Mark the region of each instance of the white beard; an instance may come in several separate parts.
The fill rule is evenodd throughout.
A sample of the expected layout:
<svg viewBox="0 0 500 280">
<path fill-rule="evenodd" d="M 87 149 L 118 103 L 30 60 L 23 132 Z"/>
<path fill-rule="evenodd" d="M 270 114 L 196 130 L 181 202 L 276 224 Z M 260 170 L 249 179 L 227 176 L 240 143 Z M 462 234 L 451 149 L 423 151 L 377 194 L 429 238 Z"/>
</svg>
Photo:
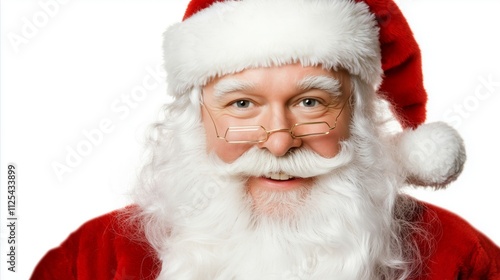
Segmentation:
<svg viewBox="0 0 500 280">
<path fill-rule="evenodd" d="M 391 269 L 399 269 L 403 260 L 394 221 L 392 213 L 399 187 L 404 181 L 390 155 L 390 145 L 379 138 L 368 122 L 362 129 L 354 127 L 350 139 L 342 143 L 341 152 L 333 159 L 325 159 L 309 151 L 297 150 L 283 158 L 276 158 L 266 152 L 255 148 L 232 164 L 225 164 L 214 156 L 206 154 L 206 148 L 201 140 L 204 136 L 201 126 L 189 132 L 189 137 L 169 138 L 169 143 L 155 151 L 158 163 L 143 176 L 153 178 L 147 190 L 138 194 L 138 202 L 145 217 L 145 231 L 149 241 L 157 251 L 163 267 L 157 279 L 223 279 L 372 279 L 389 278 L 402 272 L 391 273 Z M 245 179 L 249 176 L 260 176 L 272 171 L 283 171 L 288 174 L 303 177 L 316 177 L 312 187 L 279 194 L 262 194 L 266 199 L 251 197 L 246 190 Z"/>
</svg>

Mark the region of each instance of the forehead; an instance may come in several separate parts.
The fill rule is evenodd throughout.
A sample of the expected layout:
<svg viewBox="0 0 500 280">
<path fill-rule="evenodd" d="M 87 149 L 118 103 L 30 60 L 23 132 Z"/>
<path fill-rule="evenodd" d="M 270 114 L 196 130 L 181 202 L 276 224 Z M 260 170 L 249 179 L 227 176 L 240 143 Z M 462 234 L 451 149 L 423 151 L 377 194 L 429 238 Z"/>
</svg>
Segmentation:
<svg viewBox="0 0 500 280">
<path fill-rule="evenodd" d="M 276 87 L 281 88 L 286 87 L 293 88 L 314 87 L 318 86 L 325 87 L 332 90 L 336 88 L 344 90 L 350 85 L 348 72 L 342 70 L 339 71 L 326 69 L 320 66 L 310 66 L 304 67 L 299 64 L 292 64 L 288 65 L 247 69 L 240 72 L 226 75 L 212 79 L 204 88 L 214 90 L 220 93 L 235 91 L 251 90 L 265 88 L 272 88 Z"/>
</svg>

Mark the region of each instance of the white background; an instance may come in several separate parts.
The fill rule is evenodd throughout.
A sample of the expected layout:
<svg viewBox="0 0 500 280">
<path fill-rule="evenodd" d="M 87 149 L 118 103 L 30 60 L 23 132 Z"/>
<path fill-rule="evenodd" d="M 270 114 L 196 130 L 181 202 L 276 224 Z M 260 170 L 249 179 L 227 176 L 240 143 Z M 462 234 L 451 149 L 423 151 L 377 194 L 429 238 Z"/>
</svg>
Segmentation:
<svg viewBox="0 0 500 280">
<path fill-rule="evenodd" d="M 27 279 L 33 268 L 46 251 L 56 246 L 86 220 L 128 204 L 127 192 L 133 184 L 140 163 L 144 128 L 156 118 L 160 105 L 166 101 L 164 82 L 155 82 L 152 74 L 161 64 L 161 34 L 167 26 L 181 19 L 188 0 L 141 1 L 53 0 L 27 1 L 1 0 L 1 131 L 0 258 L 0 279 Z M 425 83 L 429 96 L 428 121 L 446 120 L 460 131 L 466 143 L 468 159 L 462 176 L 445 191 L 419 190 L 410 192 L 420 198 L 442 206 L 456 212 L 500 245 L 498 180 L 500 149 L 499 123 L 500 119 L 500 62 L 498 34 L 500 4 L 494 1 L 399 0 L 399 4 L 406 16 L 422 49 Z M 6 169 L 12 161 L 18 168 L 17 209 L 17 273 L 7 272 Z M 97 137 L 91 146 L 85 146 L 86 134 L 95 132 L 103 121 L 107 123 L 101 138 Z M 58 179 L 53 164 L 67 165 L 68 157 L 73 164 Z M 78 161 L 69 155 L 78 148 L 86 153 Z M 137 95 L 137 91 L 146 79 L 150 88 Z"/>
</svg>

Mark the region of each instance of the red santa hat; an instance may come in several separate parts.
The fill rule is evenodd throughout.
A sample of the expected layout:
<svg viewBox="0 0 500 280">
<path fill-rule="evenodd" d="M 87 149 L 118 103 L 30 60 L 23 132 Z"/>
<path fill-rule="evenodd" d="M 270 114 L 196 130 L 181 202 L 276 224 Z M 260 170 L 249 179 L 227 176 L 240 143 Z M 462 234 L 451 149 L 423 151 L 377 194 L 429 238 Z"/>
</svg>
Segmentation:
<svg viewBox="0 0 500 280">
<path fill-rule="evenodd" d="M 189 4 L 182 22 L 173 25 L 164 33 L 164 53 L 169 93 L 175 96 L 184 95 L 192 89 L 203 86 L 214 77 L 239 72 L 247 68 L 266 67 L 300 62 L 303 66 L 318 65 L 333 69 L 344 69 L 371 85 L 389 102 L 396 117 L 405 130 L 394 138 L 398 158 L 408 174 L 408 181 L 413 184 L 440 187 L 455 179 L 461 171 L 465 158 L 462 140 L 455 130 L 442 123 L 422 125 L 425 120 L 427 95 L 423 85 L 420 50 L 402 13 L 392 0 L 228 0 L 192 0 Z"/>
</svg>

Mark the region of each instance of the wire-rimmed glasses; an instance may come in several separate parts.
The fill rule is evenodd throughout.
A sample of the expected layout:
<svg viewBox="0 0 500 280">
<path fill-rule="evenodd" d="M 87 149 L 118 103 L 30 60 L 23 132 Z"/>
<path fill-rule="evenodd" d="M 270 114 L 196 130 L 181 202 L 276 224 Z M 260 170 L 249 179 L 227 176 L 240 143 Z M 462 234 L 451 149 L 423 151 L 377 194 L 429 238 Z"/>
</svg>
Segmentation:
<svg viewBox="0 0 500 280">
<path fill-rule="evenodd" d="M 283 128 L 268 130 L 264 127 L 259 125 L 229 126 L 222 137 L 219 133 L 214 119 L 207 107 L 202 102 L 201 104 L 207 112 L 214 126 L 217 138 L 224 140 L 228 143 L 241 144 L 253 144 L 266 142 L 271 134 L 277 132 L 288 132 L 292 138 L 300 138 L 317 136 L 326 135 L 336 128 L 338 119 L 343 111 L 346 104 L 350 98 L 348 98 L 344 103 L 335 119 L 333 126 L 331 126 L 327 121 L 303 122 L 295 123 L 291 128 Z"/>
</svg>

